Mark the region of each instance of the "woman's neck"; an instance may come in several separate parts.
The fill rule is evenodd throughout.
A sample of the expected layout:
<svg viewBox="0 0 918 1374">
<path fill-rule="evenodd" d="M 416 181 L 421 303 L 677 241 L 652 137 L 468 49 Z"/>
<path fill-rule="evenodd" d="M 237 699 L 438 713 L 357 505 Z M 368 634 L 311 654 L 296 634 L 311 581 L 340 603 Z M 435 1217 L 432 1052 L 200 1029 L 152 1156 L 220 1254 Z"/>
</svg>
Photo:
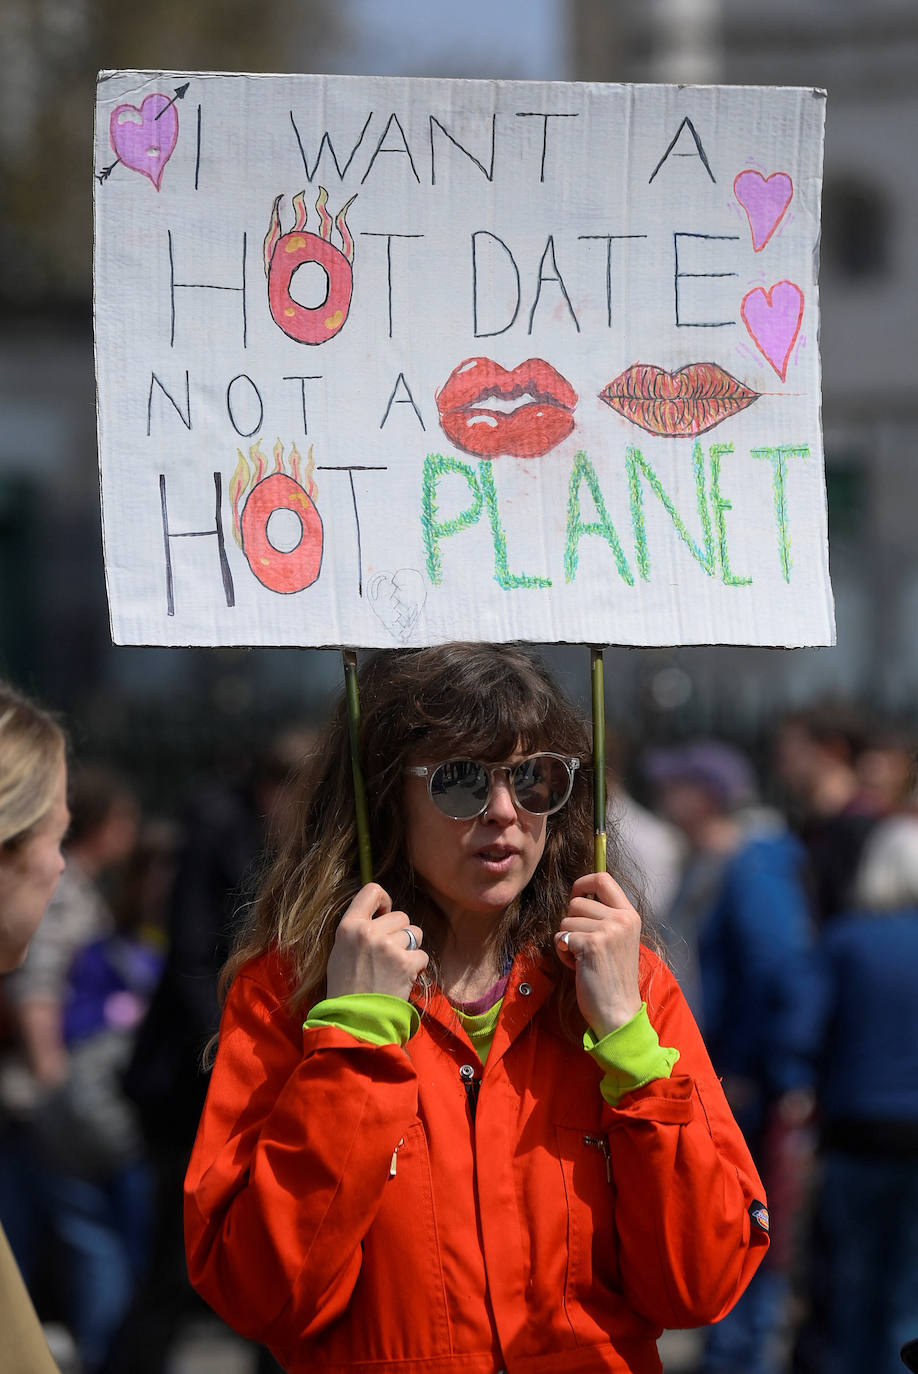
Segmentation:
<svg viewBox="0 0 918 1374">
<path fill-rule="evenodd" d="M 471 1003 L 479 1001 L 500 980 L 501 972 L 496 961 L 489 959 L 476 965 L 466 965 L 450 959 L 448 953 L 440 959 L 440 975 L 442 991 L 452 1003 Z"/>
<path fill-rule="evenodd" d="M 499 979 L 503 971 L 500 964 L 502 942 L 498 935 L 499 917 L 478 915 L 462 918 L 453 912 L 444 919 L 444 938 L 438 953 L 440 985 L 448 998 L 454 1002 L 471 1002 L 479 1000 Z"/>
</svg>

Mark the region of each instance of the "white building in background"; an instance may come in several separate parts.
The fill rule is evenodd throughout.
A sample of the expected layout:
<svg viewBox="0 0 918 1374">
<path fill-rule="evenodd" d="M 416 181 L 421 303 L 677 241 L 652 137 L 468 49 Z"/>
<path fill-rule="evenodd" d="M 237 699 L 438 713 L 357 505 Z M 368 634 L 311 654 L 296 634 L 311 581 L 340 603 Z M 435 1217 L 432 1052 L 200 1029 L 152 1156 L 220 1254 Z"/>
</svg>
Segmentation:
<svg viewBox="0 0 918 1374">
<path fill-rule="evenodd" d="M 918 512 L 918 165 L 918 4 L 906 0 L 722 0 L 570 0 L 572 77 L 589 80 L 664 81 L 825 87 L 828 93 L 820 286 L 825 438 L 830 514 L 830 547 L 838 623 L 838 647 L 813 651 L 684 651 L 672 656 L 704 712 L 768 715 L 781 706 L 832 693 L 852 694 L 878 706 L 913 713 L 918 702 L 918 564 L 915 531 Z"/>
</svg>

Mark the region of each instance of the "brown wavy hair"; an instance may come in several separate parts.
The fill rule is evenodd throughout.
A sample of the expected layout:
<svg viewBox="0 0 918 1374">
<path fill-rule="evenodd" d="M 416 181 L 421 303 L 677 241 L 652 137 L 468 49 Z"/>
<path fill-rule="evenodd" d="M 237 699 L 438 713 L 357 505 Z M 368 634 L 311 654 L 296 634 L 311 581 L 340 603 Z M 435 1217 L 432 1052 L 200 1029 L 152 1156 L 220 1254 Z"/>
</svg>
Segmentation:
<svg viewBox="0 0 918 1374">
<path fill-rule="evenodd" d="M 436 979 L 445 926 L 441 913 L 416 883 L 409 859 L 402 797 L 405 766 L 462 757 L 498 762 L 519 750 L 529 753 L 544 749 L 580 759 L 571 796 L 565 807 L 548 818 L 545 851 L 529 884 L 502 916 L 497 935 L 502 963 L 523 949 L 547 950 L 567 907 L 572 881 L 593 869 L 592 762 L 590 736 L 578 711 L 567 701 L 536 654 L 519 645 L 453 643 L 435 647 L 377 652 L 359 667 L 360 720 L 359 749 L 367 793 L 375 880 L 388 892 L 395 909 L 405 910 L 424 929 L 430 976 Z M 287 829 L 222 973 L 223 992 L 246 961 L 275 947 L 292 969 L 297 1010 L 322 986 L 339 919 L 360 887 L 347 710 L 343 694 L 329 723 L 295 782 Z M 616 837 L 608 836 L 609 872 L 619 872 Z"/>
</svg>

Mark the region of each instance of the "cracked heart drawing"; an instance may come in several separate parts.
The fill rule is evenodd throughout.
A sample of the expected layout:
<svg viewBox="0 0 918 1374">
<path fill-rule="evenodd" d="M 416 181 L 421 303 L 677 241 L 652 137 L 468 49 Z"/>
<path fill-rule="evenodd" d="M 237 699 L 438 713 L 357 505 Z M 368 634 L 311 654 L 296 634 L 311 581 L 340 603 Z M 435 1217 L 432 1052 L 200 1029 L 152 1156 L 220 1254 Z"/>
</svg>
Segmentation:
<svg viewBox="0 0 918 1374">
<path fill-rule="evenodd" d="M 391 573 L 387 571 L 380 572 L 373 577 L 367 587 L 368 599 L 376 616 L 391 634 L 401 642 L 407 639 L 420 615 L 426 600 L 426 587 L 423 577 L 416 569 L 404 568 Z"/>
</svg>

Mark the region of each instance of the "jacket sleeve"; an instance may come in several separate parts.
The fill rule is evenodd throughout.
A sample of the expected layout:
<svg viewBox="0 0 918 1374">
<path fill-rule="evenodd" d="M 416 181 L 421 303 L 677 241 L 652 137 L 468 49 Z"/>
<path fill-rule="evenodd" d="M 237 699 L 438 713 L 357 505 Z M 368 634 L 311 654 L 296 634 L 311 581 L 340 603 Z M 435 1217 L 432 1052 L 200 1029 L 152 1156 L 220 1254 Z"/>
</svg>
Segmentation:
<svg viewBox="0 0 918 1374">
<path fill-rule="evenodd" d="M 312 1337 L 345 1311 L 360 1270 L 362 1241 L 380 1204 L 393 1150 L 417 1111 L 417 1075 L 404 1049 L 396 1045 L 374 1046 L 333 1027 L 301 1030 L 277 990 L 243 971 L 231 986 L 221 1023 L 218 1053 L 185 1184 L 186 1247 L 190 1280 L 214 1310 L 243 1336 L 266 1343 L 292 1328 L 301 1337 Z"/>
<path fill-rule="evenodd" d="M 658 1079 L 623 1095 L 617 1107 L 608 1107 L 605 1120 L 616 1187 L 616 1223 L 622 1279 L 626 1296 L 637 1311 L 665 1329 L 704 1325 L 725 1315 L 742 1293 L 768 1247 L 764 1191 L 743 1138 L 731 1114 L 689 1008 L 672 974 L 655 956 L 645 951 L 642 957 L 642 991 L 661 1044 L 680 1050 L 671 1078 Z"/>
</svg>

